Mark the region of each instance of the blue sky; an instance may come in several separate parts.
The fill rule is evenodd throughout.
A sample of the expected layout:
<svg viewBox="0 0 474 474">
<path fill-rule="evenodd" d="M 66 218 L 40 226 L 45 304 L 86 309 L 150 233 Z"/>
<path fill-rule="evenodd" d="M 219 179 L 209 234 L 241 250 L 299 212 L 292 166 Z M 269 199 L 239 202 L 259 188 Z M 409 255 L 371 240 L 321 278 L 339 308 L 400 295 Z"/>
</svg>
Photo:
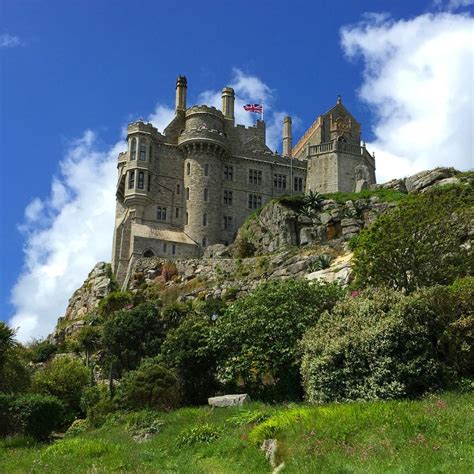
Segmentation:
<svg viewBox="0 0 474 474">
<path fill-rule="evenodd" d="M 181 73 L 188 77 L 188 104 L 216 100 L 218 91 L 227 84 L 235 85 L 243 100 L 256 100 L 263 95 L 268 105 L 268 122 L 271 144 L 282 149 L 277 139 L 280 116 L 285 112 L 295 117 L 297 139 L 318 115 L 334 104 L 338 95 L 363 125 L 363 134 L 381 162 L 379 179 L 387 179 L 441 164 L 472 168 L 472 24 L 472 0 L 358 1 L 195 1 L 168 2 L 147 0 L 133 2 L 97 0 L 68 1 L 44 0 L 0 0 L 1 151 L 3 159 L 0 187 L 2 252 L 0 290 L 1 318 L 21 327 L 20 339 L 48 334 L 73 290 L 81 284 L 96 259 L 109 259 L 113 228 L 109 226 L 113 195 L 113 155 L 120 146 L 125 123 L 142 116 L 162 126 L 173 106 L 175 77 Z M 437 153 L 450 140 L 459 144 L 454 157 Z M 84 216 L 85 203 L 95 210 L 98 218 L 88 221 Z M 461 126 L 447 125 L 440 117 L 457 117 Z M 82 185 L 91 186 L 85 192 L 77 191 Z M 454 73 L 444 74 L 447 67 Z"/>
</svg>

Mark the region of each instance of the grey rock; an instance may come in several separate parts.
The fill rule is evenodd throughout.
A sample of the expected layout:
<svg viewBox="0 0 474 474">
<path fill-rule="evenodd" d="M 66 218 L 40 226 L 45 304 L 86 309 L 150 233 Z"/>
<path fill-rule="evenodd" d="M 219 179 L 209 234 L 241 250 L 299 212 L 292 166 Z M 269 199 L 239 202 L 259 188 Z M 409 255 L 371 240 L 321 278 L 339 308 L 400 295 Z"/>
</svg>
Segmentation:
<svg viewBox="0 0 474 474">
<path fill-rule="evenodd" d="M 433 170 L 422 171 L 416 174 L 405 179 L 405 183 L 407 191 L 411 193 L 414 192 L 418 192 L 427 187 L 432 185 L 437 182 L 453 176 L 459 173 L 458 171 L 453 168 L 437 168 Z"/>
<path fill-rule="evenodd" d="M 212 397 L 208 399 L 208 405 L 215 407 L 223 407 L 242 406 L 245 404 L 250 402 L 250 398 L 248 394 L 233 394 L 231 395 L 226 395 L 222 396 Z"/>
</svg>

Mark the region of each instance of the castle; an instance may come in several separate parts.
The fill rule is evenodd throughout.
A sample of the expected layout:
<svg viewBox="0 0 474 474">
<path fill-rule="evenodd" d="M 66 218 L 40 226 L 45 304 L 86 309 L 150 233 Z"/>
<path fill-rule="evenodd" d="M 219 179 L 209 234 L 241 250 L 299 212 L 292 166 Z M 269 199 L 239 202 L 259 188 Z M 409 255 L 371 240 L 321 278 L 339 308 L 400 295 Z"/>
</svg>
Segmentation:
<svg viewBox="0 0 474 474">
<path fill-rule="evenodd" d="M 112 260 L 113 270 L 119 283 L 126 281 L 129 270 L 135 258 L 157 256 L 186 258 L 200 256 L 207 246 L 219 243 L 228 244 L 232 242 L 239 227 L 250 213 L 272 199 L 283 195 L 298 194 L 311 190 L 320 193 L 360 191 L 375 183 L 375 161 L 361 142 L 361 126 L 343 105 L 339 96 L 335 106 L 317 118 L 296 145 L 292 148 L 292 125 L 290 116 L 285 118 L 283 124 L 283 151 L 281 155 L 273 152 L 267 147 L 265 137 L 265 123 L 258 119 L 255 126 L 246 127 L 235 123 L 234 112 L 235 91 L 228 86 L 222 90 L 222 110 L 203 105 L 186 107 L 187 79 L 179 75 L 176 84 L 176 100 L 175 117 L 161 134 L 152 124 L 139 121 L 129 124 L 127 134 L 128 150 L 119 155 L 115 223 Z"/>
</svg>

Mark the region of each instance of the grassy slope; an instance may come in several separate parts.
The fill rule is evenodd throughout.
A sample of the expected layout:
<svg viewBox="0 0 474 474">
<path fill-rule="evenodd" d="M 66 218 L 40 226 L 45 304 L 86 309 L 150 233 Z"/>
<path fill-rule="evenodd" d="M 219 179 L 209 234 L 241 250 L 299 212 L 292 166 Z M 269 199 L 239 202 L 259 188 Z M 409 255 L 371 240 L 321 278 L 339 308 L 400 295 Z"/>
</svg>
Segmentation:
<svg viewBox="0 0 474 474">
<path fill-rule="evenodd" d="M 157 413 L 158 418 L 164 421 L 162 432 L 148 442 L 136 443 L 124 427 L 124 420 L 49 445 L 36 444 L 26 447 L 24 440 L 7 440 L 0 443 L 0 472 L 10 473 L 37 472 L 111 472 L 248 473 L 271 472 L 269 466 L 258 447 L 263 438 L 276 437 L 279 443 L 278 462 L 285 461 L 284 473 L 320 473 L 453 472 L 457 474 L 474 472 L 474 394 L 447 393 L 417 401 L 403 401 L 343 404 L 318 407 L 294 405 L 288 407 L 253 404 L 243 410 L 267 414 L 271 418 L 258 424 L 237 424 L 231 419 L 243 411 L 236 408 L 215 410 L 207 408 L 182 409 L 167 414 Z M 205 424 L 218 427 L 221 433 L 216 441 L 181 446 L 176 441 L 184 429 Z"/>
</svg>

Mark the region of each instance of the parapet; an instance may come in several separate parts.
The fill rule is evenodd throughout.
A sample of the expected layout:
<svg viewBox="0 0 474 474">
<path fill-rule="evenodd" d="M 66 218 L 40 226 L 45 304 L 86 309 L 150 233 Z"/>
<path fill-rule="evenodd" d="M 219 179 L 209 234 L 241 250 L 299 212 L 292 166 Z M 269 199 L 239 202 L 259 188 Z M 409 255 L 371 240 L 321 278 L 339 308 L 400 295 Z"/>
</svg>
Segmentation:
<svg viewBox="0 0 474 474">
<path fill-rule="evenodd" d="M 205 113 L 218 116 L 220 118 L 224 118 L 224 116 L 221 110 L 217 109 L 216 107 L 203 105 L 196 105 L 191 107 L 186 110 L 186 117 L 198 113 Z"/>
<path fill-rule="evenodd" d="M 158 131 L 156 127 L 152 123 L 141 121 L 143 120 L 139 120 L 128 124 L 127 131 L 128 134 L 135 133 L 140 133 L 147 134 L 153 136 L 157 138 L 159 137 L 163 137 Z"/>
</svg>

